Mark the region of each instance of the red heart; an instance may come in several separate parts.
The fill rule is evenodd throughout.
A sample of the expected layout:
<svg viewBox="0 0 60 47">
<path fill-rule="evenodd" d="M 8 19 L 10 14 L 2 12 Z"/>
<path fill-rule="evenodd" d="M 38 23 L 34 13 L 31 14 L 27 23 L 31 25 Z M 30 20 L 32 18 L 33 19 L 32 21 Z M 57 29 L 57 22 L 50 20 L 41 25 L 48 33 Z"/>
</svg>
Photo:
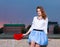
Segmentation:
<svg viewBox="0 0 60 47">
<path fill-rule="evenodd" d="M 21 40 L 23 38 L 23 34 L 21 33 L 19 34 L 14 34 L 13 38 L 14 36 L 14 39 L 19 40 Z"/>
</svg>

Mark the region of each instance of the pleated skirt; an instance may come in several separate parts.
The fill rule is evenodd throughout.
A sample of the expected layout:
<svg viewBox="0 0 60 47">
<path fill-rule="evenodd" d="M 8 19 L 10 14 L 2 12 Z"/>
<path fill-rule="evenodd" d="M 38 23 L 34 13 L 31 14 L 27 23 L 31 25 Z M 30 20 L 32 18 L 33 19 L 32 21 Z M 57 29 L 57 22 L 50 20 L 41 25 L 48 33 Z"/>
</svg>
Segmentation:
<svg viewBox="0 0 60 47">
<path fill-rule="evenodd" d="M 48 45 L 48 38 L 47 34 L 43 31 L 38 31 L 34 30 L 30 32 L 28 39 L 28 43 L 32 43 L 30 42 L 33 41 L 38 44 L 41 45 Z"/>
</svg>

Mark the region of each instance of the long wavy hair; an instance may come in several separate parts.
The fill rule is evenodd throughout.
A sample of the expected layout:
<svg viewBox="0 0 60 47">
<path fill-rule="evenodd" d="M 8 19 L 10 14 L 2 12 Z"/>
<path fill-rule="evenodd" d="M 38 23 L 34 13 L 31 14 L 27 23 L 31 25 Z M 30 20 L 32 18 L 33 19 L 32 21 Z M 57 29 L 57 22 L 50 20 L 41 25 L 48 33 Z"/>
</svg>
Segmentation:
<svg viewBox="0 0 60 47">
<path fill-rule="evenodd" d="M 39 9 L 40 9 L 41 13 L 43 14 L 41 15 L 44 20 L 47 18 L 45 17 L 47 17 L 45 12 L 42 6 L 37 6 L 36 10 Z"/>
</svg>

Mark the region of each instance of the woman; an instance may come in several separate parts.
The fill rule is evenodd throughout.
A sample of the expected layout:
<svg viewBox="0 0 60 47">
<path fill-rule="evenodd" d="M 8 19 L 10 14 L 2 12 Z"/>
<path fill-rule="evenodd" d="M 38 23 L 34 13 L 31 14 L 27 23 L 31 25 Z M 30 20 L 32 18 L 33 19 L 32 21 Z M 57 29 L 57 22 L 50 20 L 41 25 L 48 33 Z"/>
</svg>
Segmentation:
<svg viewBox="0 0 60 47">
<path fill-rule="evenodd" d="M 30 47 L 41 47 L 41 45 L 48 45 L 48 37 L 47 36 L 48 17 L 46 15 L 45 11 L 44 10 L 42 6 L 39 6 L 36 8 L 36 12 L 37 12 L 38 16 L 36 16 L 33 18 L 32 26 L 30 27 L 29 31 L 27 33 L 23 34 L 25 36 L 29 34 L 29 38 L 28 41 L 30 45 Z M 30 33 L 30 34 L 29 33 Z"/>
</svg>

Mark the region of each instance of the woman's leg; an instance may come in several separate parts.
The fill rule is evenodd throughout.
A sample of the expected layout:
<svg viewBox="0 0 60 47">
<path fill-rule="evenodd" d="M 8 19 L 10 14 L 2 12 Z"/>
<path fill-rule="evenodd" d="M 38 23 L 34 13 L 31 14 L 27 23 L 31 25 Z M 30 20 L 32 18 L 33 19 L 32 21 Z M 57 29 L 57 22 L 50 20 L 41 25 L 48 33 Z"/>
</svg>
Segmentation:
<svg viewBox="0 0 60 47">
<path fill-rule="evenodd" d="M 35 47 L 35 42 L 33 41 L 31 41 L 30 47 Z"/>
<path fill-rule="evenodd" d="M 40 45 L 36 43 L 35 46 L 36 47 L 42 47 Z"/>
</svg>

